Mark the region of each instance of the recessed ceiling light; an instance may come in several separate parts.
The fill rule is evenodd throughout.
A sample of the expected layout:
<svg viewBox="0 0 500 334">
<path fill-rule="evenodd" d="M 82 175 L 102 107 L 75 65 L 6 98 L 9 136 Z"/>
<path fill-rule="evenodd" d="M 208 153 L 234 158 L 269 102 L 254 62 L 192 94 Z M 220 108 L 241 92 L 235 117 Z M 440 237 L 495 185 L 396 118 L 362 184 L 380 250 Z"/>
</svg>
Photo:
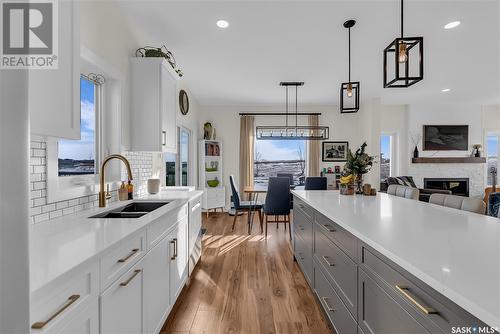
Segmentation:
<svg viewBox="0 0 500 334">
<path fill-rule="evenodd" d="M 216 23 L 216 25 L 220 28 L 227 28 L 229 26 L 229 22 L 225 20 L 218 20 Z"/>
<path fill-rule="evenodd" d="M 460 25 L 462 23 L 459 21 L 454 21 L 450 22 L 444 26 L 444 29 L 452 29 Z"/>
<path fill-rule="evenodd" d="M 440 90 L 443 92 L 449 92 L 452 90 L 448 88 Z"/>
</svg>

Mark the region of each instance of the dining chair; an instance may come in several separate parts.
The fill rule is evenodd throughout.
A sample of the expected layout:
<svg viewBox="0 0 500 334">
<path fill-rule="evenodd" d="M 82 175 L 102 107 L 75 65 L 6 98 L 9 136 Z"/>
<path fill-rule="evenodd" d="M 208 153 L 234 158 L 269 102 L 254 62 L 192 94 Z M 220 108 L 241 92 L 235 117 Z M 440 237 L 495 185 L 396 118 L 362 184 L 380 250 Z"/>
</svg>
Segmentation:
<svg viewBox="0 0 500 334">
<path fill-rule="evenodd" d="M 290 173 L 277 173 L 277 177 L 284 177 L 289 179 L 289 183 L 290 187 L 293 186 L 294 186 L 294 174 Z M 290 193 L 290 207 L 293 207 L 293 197 Z"/>
<path fill-rule="evenodd" d="M 230 183 L 232 194 L 233 202 L 235 213 L 233 222 L 232 227 L 233 232 L 234 230 L 235 224 L 240 212 L 245 212 L 250 215 L 253 212 L 258 212 L 259 218 L 261 233 L 263 232 L 263 222 L 262 211 L 263 205 L 260 201 L 253 202 L 255 201 L 242 201 L 234 181 L 234 176 L 230 174 Z"/>
<path fill-rule="evenodd" d="M 290 225 L 289 226 L 290 241 L 291 240 L 290 217 L 290 186 L 289 179 L 285 177 L 270 177 L 268 187 L 265 203 L 263 209 L 265 220 L 265 234 L 267 237 L 267 225 L 270 223 L 276 223 L 278 229 L 279 223 L 283 223 L 286 231 L 286 224 Z M 268 216 L 274 216 L 274 219 L 270 221 Z M 283 216 L 282 220 L 279 219 Z"/>
<path fill-rule="evenodd" d="M 306 177 L 305 182 L 305 190 L 327 190 L 327 178 L 325 177 Z"/>
</svg>

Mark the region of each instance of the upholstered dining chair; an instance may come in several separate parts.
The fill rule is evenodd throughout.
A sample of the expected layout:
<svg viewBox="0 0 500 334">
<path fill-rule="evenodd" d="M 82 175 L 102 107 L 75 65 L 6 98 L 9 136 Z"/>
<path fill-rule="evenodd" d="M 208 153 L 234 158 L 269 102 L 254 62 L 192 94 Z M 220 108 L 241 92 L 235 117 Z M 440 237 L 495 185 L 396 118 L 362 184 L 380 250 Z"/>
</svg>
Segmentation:
<svg viewBox="0 0 500 334">
<path fill-rule="evenodd" d="M 230 183 L 232 194 L 233 202 L 235 213 L 233 222 L 232 226 L 232 230 L 234 230 L 235 224 L 240 212 L 245 212 L 250 214 L 254 211 L 258 213 L 260 225 L 261 233 L 263 232 L 263 221 L 262 212 L 263 204 L 260 202 L 245 201 L 241 201 L 241 199 L 234 180 L 234 176 L 230 174 Z"/>
<path fill-rule="evenodd" d="M 473 198 L 454 195 L 436 194 L 432 194 L 429 199 L 429 203 L 443 206 L 457 209 L 476 213 L 481 214 L 485 214 L 486 206 L 483 200 L 479 198 Z"/>
<path fill-rule="evenodd" d="M 277 173 L 277 177 L 285 177 L 289 179 L 289 185 L 292 186 L 295 184 L 294 181 L 294 174 L 290 173 Z M 290 207 L 293 207 L 293 197 L 290 193 Z"/>
<path fill-rule="evenodd" d="M 306 177 L 305 182 L 305 190 L 327 190 L 327 178 L 325 177 Z"/>
<path fill-rule="evenodd" d="M 390 184 L 387 190 L 387 194 L 399 197 L 401 197 L 409 199 L 418 200 L 419 198 L 419 189 L 407 186 L 405 186 Z"/>
<path fill-rule="evenodd" d="M 290 239 L 291 241 L 290 218 L 290 211 L 291 207 L 289 197 L 290 199 L 290 186 L 288 178 L 284 177 L 270 177 L 265 203 L 263 209 L 265 219 L 265 234 L 267 237 L 267 225 L 270 223 L 276 223 L 278 229 L 279 223 L 283 223 L 286 231 L 286 225 L 288 223 Z M 269 220 L 269 216 L 274 216 L 274 220 Z M 282 215 L 282 220 L 279 219 Z"/>
</svg>

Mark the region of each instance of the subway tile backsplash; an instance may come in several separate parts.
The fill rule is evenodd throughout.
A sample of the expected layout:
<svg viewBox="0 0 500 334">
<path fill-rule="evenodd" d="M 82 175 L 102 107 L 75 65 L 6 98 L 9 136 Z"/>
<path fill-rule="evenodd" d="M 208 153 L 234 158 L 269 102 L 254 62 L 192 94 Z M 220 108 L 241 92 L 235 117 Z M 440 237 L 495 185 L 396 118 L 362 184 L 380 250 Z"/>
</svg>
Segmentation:
<svg viewBox="0 0 500 334">
<path fill-rule="evenodd" d="M 32 141 L 30 151 L 30 178 L 31 196 L 30 200 L 31 212 L 31 223 L 38 223 L 63 216 L 73 214 L 83 210 L 91 208 L 98 205 L 98 195 L 96 194 L 67 200 L 54 203 L 47 203 L 47 196 L 46 147 L 46 143 L 42 141 Z M 145 194 L 147 190 L 147 179 L 152 177 L 153 171 L 153 160 L 151 152 L 123 152 L 124 155 L 130 162 L 134 179 L 135 196 Z M 111 191 L 112 198 L 108 202 L 117 201 L 117 191 Z M 122 179 L 126 180 L 126 175 L 122 174 Z"/>
</svg>

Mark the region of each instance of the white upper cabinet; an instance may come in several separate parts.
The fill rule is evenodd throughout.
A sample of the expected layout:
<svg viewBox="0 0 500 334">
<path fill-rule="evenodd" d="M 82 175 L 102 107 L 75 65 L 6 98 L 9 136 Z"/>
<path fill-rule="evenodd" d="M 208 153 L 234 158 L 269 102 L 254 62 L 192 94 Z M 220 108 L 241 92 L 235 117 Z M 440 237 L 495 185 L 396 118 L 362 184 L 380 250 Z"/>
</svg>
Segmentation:
<svg viewBox="0 0 500 334">
<path fill-rule="evenodd" d="M 58 68 L 53 70 L 45 69 L 35 69 L 29 71 L 29 102 L 31 133 L 38 135 L 70 139 L 80 139 L 80 43 L 78 1 L 58 1 L 58 29 L 57 33 L 58 41 Z"/>
<path fill-rule="evenodd" d="M 176 153 L 177 149 L 176 131 L 177 131 L 176 113 L 177 99 L 177 78 L 170 66 L 163 58 L 131 58 L 132 88 L 131 92 L 132 96 L 131 103 L 131 150 L 136 151 L 160 151 Z"/>
</svg>

